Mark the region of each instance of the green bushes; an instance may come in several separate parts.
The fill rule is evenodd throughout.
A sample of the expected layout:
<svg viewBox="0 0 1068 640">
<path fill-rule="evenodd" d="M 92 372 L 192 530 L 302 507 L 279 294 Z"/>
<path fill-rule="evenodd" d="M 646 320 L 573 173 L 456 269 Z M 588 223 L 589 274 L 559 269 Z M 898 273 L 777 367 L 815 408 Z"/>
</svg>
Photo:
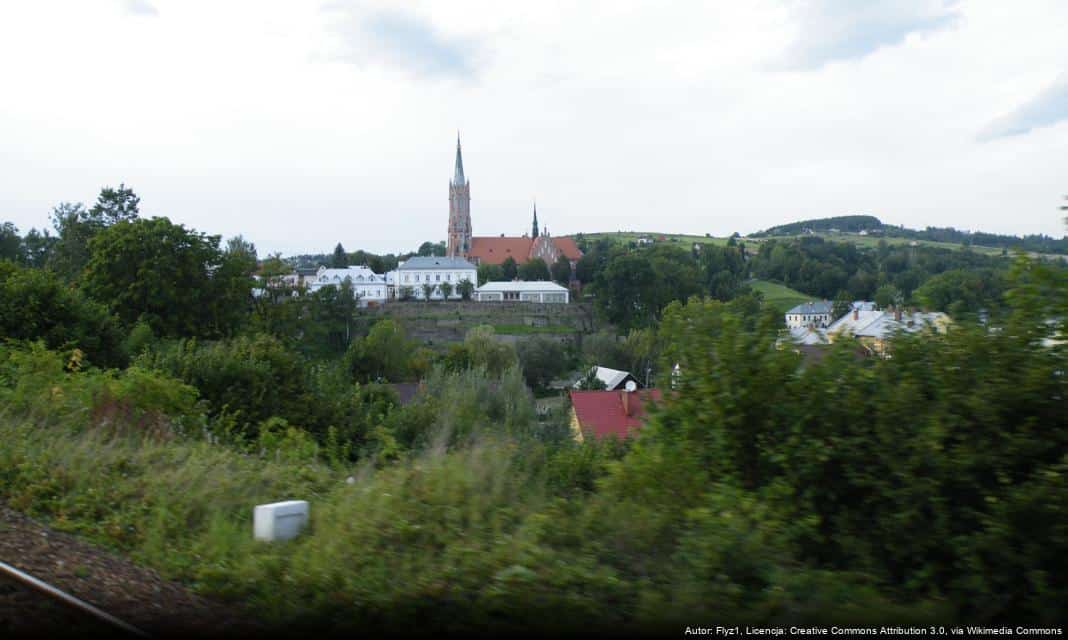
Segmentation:
<svg viewBox="0 0 1068 640">
<path fill-rule="evenodd" d="M 119 366 L 126 363 L 126 354 L 123 348 L 123 334 L 119 321 L 103 305 L 89 299 L 57 278 L 53 273 L 38 269 L 20 268 L 10 263 L 0 261 L 0 337 L 18 340 L 42 340 L 50 349 L 68 349 L 77 348 L 83 351 L 91 362 L 103 366 Z"/>
</svg>

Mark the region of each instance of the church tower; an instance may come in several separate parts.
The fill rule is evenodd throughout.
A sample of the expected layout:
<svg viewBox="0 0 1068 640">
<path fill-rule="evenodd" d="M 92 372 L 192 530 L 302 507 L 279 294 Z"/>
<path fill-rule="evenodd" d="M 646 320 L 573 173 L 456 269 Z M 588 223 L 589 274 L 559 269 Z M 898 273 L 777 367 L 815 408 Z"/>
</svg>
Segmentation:
<svg viewBox="0 0 1068 640">
<path fill-rule="evenodd" d="M 466 257 L 471 248 L 472 229 L 470 214 L 470 195 L 469 182 L 464 178 L 460 141 L 458 133 L 454 177 L 449 186 L 449 214 L 447 252 L 448 257 Z"/>
</svg>

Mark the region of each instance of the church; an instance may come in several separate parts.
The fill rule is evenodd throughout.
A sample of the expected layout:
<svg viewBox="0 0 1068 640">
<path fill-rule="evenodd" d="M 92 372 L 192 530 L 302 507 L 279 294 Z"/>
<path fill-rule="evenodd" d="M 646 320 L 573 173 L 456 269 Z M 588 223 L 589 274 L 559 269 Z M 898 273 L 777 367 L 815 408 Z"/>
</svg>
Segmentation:
<svg viewBox="0 0 1068 640">
<path fill-rule="evenodd" d="M 551 237 L 546 228 L 539 231 L 536 206 L 530 235 L 511 237 L 502 235 L 498 237 L 473 236 L 470 209 L 470 184 L 464 176 L 460 141 L 458 136 L 454 176 L 449 187 L 449 212 L 447 256 L 464 258 L 476 264 L 500 264 L 510 257 L 518 264 L 522 264 L 533 258 L 541 258 L 550 267 L 562 255 L 570 261 L 573 272 L 582 253 L 571 237 Z"/>
</svg>

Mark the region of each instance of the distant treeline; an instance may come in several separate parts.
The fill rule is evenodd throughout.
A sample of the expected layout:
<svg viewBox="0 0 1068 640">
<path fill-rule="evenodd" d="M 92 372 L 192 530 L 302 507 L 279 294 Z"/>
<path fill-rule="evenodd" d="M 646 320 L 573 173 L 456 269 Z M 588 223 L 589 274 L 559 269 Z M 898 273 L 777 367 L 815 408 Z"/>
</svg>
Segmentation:
<svg viewBox="0 0 1068 640">
<path fill-rule="evenodd" d="M 1035 235 L 1018 236 L 959 230 L 952 227 L 927 227 L 922 230 L 909 229 L 901 226 L 885 225 L 877 217 L 866 215 L 852 215 L 806 220 L 774 227 L 749 235 L 753 237 L 764 237 L 798 235 L 809 232 L 822 233 L 833 231 L 856 233 L 867 231 L 873 235 L 969 245 L 974 245 L 1046 253 L 1068 254 L 1068 236 L 1059 239 L 1041 234 Z"/>
</svg>

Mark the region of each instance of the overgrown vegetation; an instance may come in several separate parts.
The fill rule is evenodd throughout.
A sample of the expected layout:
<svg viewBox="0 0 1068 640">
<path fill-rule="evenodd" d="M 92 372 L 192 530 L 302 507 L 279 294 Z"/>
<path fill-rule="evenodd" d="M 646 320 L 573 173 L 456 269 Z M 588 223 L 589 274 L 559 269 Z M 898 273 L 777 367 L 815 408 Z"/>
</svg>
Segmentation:
<svg viewBox="0 0 1068 640">
<path fill-rule="evenodd" d="M 299 297 L 268 289 L 233 315 L 211 301 L 179 318 L 164 318 L 158 309 L 205 299 L 180 287 L 142 307 L 136 297 L 155 292 L 106 265 L 109 239 L 188 233 L 164 221 L 132 221 L 128 206 L 91 231 L 78 275 L 0 262 L 0 304 L 5 342 L 0 347 L 0 499 L 65 529 L 114 547 L 211 596 L 233 600 L 287 628 L 334 632 L 403 630 L 492 631 L 646 630 L 675 633 L 699 616 L 730 622 L 794 624 L 1013 622 L 1035 626 L 1057 624 L 1068 595 L 1068 485 L 1068 270 L 1019 257 L 1011 270 L 971 271 L 935 252 L 864 254 L 818 243 L 782 243 L 753 259 L 753 266 L 834 290 L 858 276 L 876 297 L 909 295 L 961 305 L 962 318 L 946 333 L 896 336 L 886 358 L 858 359 L 844 340 L 823 361 L 803 364 L 793 350 L 777 348 L 782 315 L 745 286 L 744 247 L 591 247 L 579 270 L 591 270 L 598 305 L 628 330 L 587 335 L 577 349 L 540 335 L 513 348 L 484 325 L 436 353 L 418 346 L 388 317 L 366 326 L 353 323 L 355 300 L 345 286 Z M 574 442 L 563 414 L 538 415 L 532 393 L 566 370 L 596 364 L 651 377 L 664 398 L 633 442 Z M 252 541 L 249 510 L 258 503 L 291 498 L 311 501 L 311 527 L 293 542 L 267 545 Z M 204 272 L 208 289 L 225 299 L 242 286 L 253 247 L 236 238 L 223 249 L 196 235 L 219 265 Z M 100 278 L 127 285 L 116 301 L 93 300 Z M 989 306 L 999 309 L 986 325 L 970 321 L 964 311 Z M 418 381 L 416 393 L 403 403 L 391 382 Z M 144 266 L 136 250 L 123 257 Z"/>
</svg>

